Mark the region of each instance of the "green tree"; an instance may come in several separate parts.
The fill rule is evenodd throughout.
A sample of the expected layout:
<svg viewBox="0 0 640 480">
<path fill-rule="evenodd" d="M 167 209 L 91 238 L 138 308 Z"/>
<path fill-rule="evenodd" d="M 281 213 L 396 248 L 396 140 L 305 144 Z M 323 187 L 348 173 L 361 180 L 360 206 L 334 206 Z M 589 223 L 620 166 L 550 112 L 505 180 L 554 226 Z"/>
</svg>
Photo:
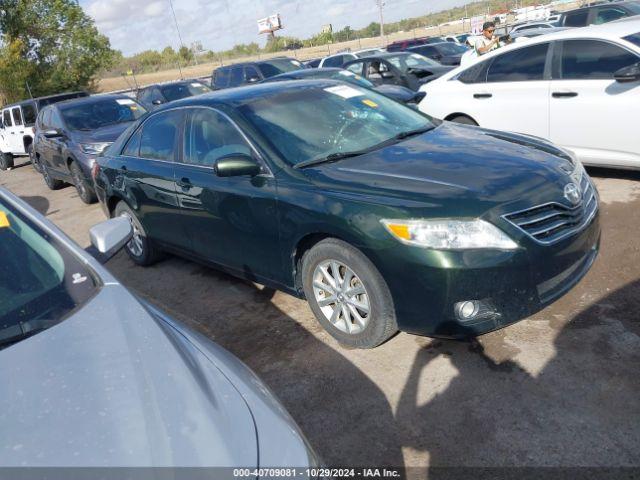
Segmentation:
<svg viewBox="0 0 640 480">
<path fill-rule="evenodd" d="M 108 39 L 97 31 L 93 21 L 74 0 L 0 0 L 0 30 L 2 37 L 0 48 L 0 55 L 3 64 L 0 70 L 0 91 L 10 102 L 26 97 L 26 80 L 34 96 L 46 95 L 64 91 L 93 88 L 95 74 L 112 63 L 113 55 Z"/>
</svg>

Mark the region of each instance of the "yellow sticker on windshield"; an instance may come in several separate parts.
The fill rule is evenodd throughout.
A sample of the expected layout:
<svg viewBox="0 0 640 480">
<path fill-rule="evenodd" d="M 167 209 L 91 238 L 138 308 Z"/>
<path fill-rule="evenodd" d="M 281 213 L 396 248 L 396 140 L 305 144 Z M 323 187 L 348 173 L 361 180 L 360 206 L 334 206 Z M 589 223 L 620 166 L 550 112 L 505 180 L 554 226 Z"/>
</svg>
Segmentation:
<svg viewBox="0 0 640 480">
<path fill-rule="evenodd" d="M 373 108 L 377 108 L 378 106 L 378 104 L 373 101 L 368 99 L 361 100 L 364 104 Z"/>
<path fill-rule="evenodd" d="M 0 228 L 5 228 L 10 227 L 10 223 L 8 218 L 5 212 L 1 211 L 0 212 Z"/>
</svg>

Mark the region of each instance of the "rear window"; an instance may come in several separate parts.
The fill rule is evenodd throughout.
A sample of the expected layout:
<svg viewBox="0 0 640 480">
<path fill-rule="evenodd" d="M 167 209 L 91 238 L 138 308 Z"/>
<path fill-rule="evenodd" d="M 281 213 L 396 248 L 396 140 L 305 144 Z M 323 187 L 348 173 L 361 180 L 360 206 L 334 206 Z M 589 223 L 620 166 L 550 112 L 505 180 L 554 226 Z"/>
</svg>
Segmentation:
<svg viewBox="0 0 640 480">
<path fill-rule="evenodd" d="M 304 66 L 300 62 L 296 60 L 286 59 L 277 59 L 266 62 L 262 62 L 258 64 L 258 68 L 259 67 L 264 77 L 267 78 L 284 73 L 286 73 L 304 68 Z"/>
<path fill-rule="evenodd" d="M 22 111 L 24 116 L 25 126 L 33 126 L 36 121 L 37 113 L 34 104 L 26 104 L 22 106 Z"/>
<path fill-rule="evenodd" d="M 588 10 L 581 11 L 570 13 L 565 16 L 564 26 L 571 27 L 578 27 L 585 26 L 587 23 L 588 14 L 589 14 Z"/>
<path fill-rule="evenodd" d="M 0 285 L 0 349 L 6 348 L 55 325 L 61 322 L 76 309 L 88 301 L 98 288 L 98 282 L 82 262 L 65 247 L 0 197 Z"/>
<path fill-rule="evenodd" d="M 169 102 L 193 96 L 195 96 L 211 92 L 211 89 L 198 82 L 189 82 L 191 83 L 179 84 L 173 84 L 162 87 L 160 89 L 163 95 Z"/>
<path fill-rule="evenodd" d="M 640 32 L 633 34 L 623 38 L 626 40 L 631 43 L 632 43 L 637 46 L 640 47 Z"/>
<path fill-rule="evenodd" d="M 214 86 L 218 88 L 226 88 L 229 84 L 230 70 L 226 68 L 222 68 L 215 71 L 214 76 Z"/>
</svg>

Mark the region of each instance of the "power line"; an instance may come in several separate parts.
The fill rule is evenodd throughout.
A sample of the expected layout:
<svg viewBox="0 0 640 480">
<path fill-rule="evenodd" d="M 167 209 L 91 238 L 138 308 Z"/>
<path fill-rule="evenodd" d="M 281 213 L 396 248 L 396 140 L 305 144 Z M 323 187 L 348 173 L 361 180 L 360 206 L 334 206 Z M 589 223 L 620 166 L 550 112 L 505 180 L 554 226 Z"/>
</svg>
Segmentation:
<svg viewBox="0 0 640 480">
<path fill-rule="evenodd" d="M 376 4 L 377 4 L 379 10 L 380 22 L 380 33 L 383 44 L 383 45 L 386 44 L 384 30 L 383 8 L 385 4 L 384 0 L 376 0 Z"/>
<path fill-rule="evenodd" d="M 172 12 L 175 24 L 179 39 L 180 43 L 180 47 L 183 48 L 184 46 L 177 19 L 174 8 L 172 2 L 172 0 L 169 0 L 170 7 Z M 178 55 L 178 65 L 180 73 L 181 78 L 184 78 L 181 67 L 181 64 L 180 55 Z"/>
</svg>

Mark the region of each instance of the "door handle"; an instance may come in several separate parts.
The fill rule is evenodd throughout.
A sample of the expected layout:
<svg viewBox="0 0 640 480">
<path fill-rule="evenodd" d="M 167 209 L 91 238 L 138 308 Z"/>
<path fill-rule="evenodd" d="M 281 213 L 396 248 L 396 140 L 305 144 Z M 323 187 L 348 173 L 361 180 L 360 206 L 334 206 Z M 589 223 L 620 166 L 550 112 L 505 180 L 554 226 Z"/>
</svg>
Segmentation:
<svg viewBox="0 0 640 480">
<path fill-rule="evenodd" d="M 552 95 L 553 98 L 570 98 L 577 97 L 579 93 L 575 92 L 553 92 Z"/>
<path fill-rule="evenodd" d="M 477 93 L 472 96 L 476 99 L 480 99 L 491 98 L 493 94 L 489 93 Z"/>
<path fill-rule="evenodd" d="M 193 186 L 188 178 L 184 177 L 180 179 L 180 180 L 176 182 L 177 186 L 178 186 L 184 190 L 188 190 L 192 188 Z"/>
</svg>

